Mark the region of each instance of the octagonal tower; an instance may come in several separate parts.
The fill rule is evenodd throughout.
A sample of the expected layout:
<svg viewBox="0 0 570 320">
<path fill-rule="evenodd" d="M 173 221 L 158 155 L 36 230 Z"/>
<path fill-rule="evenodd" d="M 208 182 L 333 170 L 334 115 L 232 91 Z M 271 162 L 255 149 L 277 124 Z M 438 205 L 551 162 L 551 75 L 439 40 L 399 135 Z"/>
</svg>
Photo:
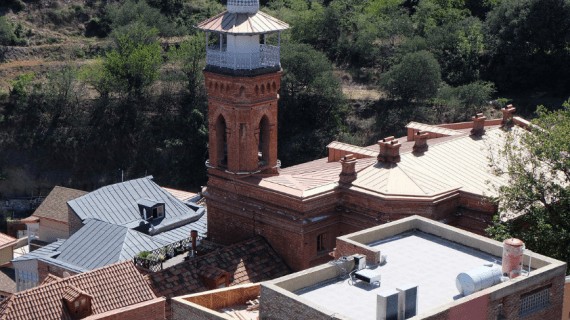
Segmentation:
<svg viewBox="0 0 570 320">
<path fill-rule="evenodd" d="M 209 106 L 209 159 L 207 163 L 210 173 L 235 178 L 258 173 L 270 174 L 276 173 L 280 164 L 277 158 L 277 104 L 279 97 L 278 92 L 282 73 L 280 63 L 280 34 L 290 25 L 259 11 L 259 0 L 228 0 L 227 10 L 198 24 L 198 28 L 206 32 L 207 62 L 204 72 Z M 272 41 L 275 45 L 268 44 L 268 37 L 275 35 Z"/>
</svg>

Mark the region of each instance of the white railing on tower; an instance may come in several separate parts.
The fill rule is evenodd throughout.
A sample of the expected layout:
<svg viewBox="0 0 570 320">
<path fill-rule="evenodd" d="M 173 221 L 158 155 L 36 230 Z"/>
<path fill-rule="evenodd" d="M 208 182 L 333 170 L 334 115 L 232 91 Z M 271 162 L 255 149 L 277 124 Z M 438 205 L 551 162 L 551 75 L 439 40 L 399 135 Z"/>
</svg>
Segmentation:
<svg viewBox="0 0 570 320">
<path fill-rule="evenodd" d="M 260 49 L 259 53 L 235 53 L 226 51 L 226 46 L 224 45 L 220 51 L 220 46 L 209 46 L 207 49 L 207 65 L 237 70 L 250 70 L 269 67 L 280 67 L 280 51 L 278 46 L 264 45 L 260 45 Z"/>
</svg>

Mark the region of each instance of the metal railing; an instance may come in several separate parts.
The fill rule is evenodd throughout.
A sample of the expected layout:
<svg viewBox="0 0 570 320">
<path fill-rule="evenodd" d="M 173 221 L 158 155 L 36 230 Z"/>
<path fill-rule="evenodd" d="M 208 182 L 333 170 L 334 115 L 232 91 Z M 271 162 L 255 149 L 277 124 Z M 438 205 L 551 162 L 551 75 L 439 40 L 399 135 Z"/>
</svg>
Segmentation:
<svg viewBox="0 0 570 320">
<path fill-rule="evenodd" d="M 237 70 L 250 70 L 269 67 L 280 67 L 280 48 L 276 46 L 266 45 L 260 45 L 260 51 L 255 53 L 239 53 L 227 52 L 225 44 L 220 51 L 220 46 L 211 46 L 207 48 L 207 65 Z"/>
<path fill-rule="evenodd" d="M 175 255 L 177 248 L 180 254 L 191 250 L 192 236 L 187 238 L 183 239 L 153 250 L 148 254 L 146 258 L 141 257 L 138 255 L 133 258 L 133 262 L 136 266 L 141 267 L 150 271 L 155 272 L 163 270 L 163 262 L 167 260 Z M 197 241 L 201 241 L 203 237 L 197 237 Z"/>
</svg>

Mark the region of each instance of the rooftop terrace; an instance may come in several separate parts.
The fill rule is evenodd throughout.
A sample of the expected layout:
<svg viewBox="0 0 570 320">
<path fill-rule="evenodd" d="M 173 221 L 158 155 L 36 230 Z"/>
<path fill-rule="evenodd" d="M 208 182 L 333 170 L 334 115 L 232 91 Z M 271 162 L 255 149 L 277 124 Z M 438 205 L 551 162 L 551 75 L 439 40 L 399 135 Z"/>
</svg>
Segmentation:
<svg viewBox="0 0 570 320">
<path fill-rule="evenodd" d="M 542 312 L 555 309 L 560 302 L 559 287 L 565 277 L 566 263 L 532 252 L 531 273 L 524 271 L 521 276 L 494 285 L 466 296 L 462 295 L 456 287 L 456 279 L 459 274 L 491 263 L 493 268 L 501 268 L 503 247 L 502 243 L 419 216 L 413 216 L 337 238 L 335 253 L 336 263 L 329 263 L 289 275 L 261 284 L 261 311 L 268 318 L 285 313 L 282 318 L 294 318 L 305 314 L 313 319 L 377 319 L 378 294 L 412 285 L 417 287 L 418 315 L 412 319 L 434 319 L 446 312 L 450 319 L 462 319 L 460 314 L 481 313 L 476 318 L 497 318 L 500 303 L 514 301 L 518 312 L 518 305 L 524 295 L 528 296 L 538 288 L 552 290 L 550 302 Z M 367 271 L 382 275 L 379 283 L 371 284 L 344 276 L 356 268 L 354 254 L 366 255 Z M 528 270 L 529 252 L 525 251 L 523 258 L 524 270 Z M 387 256 L 386 263 L 379 264 L 383 255 Z M 349 256 L 347 260 L 338 259 L 345 256 Z M 294 310 L 287 308 L 295 304 Z"/>
<path fill-rule="evenodd" d="M 376 319 L 376 304 L 377 294 L 389 290 L 394 290 L 402 285 L 411 284 L 418 285 L 418 313 L 422 313 L 462 297 L 455 286 L 455 279 L 459 273 L 467 271 L 487 263 L 495 263 L 501 258 L 419 231 L 413 231 L 378 242 L 367 245 L 380 251 L 382 255 L 387 255 L 387 263 L 381 266 L 367 264 L 372 271 L 381 275 L 381 285 L 372 285 L 359 281 L 354 282 L 349 278 L 340 280 L 336 279 L 296 291 L 295 294 L 337 313 L 348 315 L 356 319 Z"/>
</svg>

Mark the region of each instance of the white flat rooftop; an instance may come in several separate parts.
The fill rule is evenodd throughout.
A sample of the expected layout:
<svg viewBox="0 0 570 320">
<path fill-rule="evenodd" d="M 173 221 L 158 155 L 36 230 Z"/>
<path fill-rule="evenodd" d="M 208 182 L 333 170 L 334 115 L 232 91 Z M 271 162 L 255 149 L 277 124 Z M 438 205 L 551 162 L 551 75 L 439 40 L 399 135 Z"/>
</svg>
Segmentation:
<svg viewBox="0 0 570 320">
<path fill-rule="evenodd" d="M 488 263 L 494 263 L 493 267 L 500 267 L 500 258 L 496 257 L 435 236 L 418 231 L 414 231 L 375 243 L 367 245 L 379 249 L 382 255 L 387 255 L 387 263 L 376 267 L 369 264 L 368 267 L 381 275 L 381 286 L 367 284 L 357 280 L 354 284 L 349 279 L 341 280 L 333 280 L 299 290 L 295 294 L 333 312 L 359 320 L 376 320 L 377 294 L 384 291 L 393 290 L 400 286 L 411 284 L 418 285 L 418 314 L 419 314 L 462 297 L 456 288 L 455 281 L 458 274 Z"/>
</svg>

